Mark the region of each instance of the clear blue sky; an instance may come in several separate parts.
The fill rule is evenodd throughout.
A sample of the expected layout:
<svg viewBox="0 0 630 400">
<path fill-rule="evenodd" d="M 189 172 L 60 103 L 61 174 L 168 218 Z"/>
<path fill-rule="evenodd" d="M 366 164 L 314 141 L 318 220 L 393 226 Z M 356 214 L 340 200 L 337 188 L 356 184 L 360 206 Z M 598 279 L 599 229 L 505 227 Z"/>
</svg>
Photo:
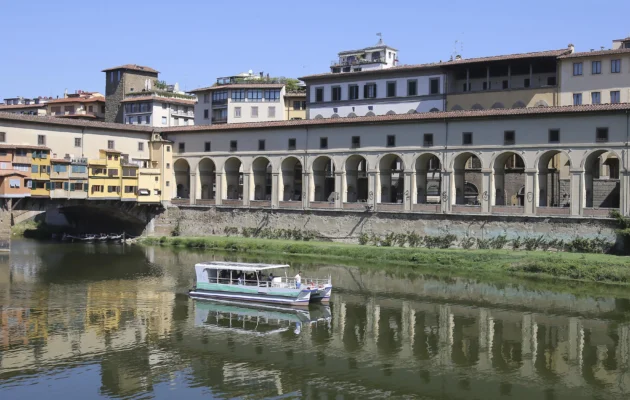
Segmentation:
<svg viewBox="0 0 630 400">
<path fill-rule="evenodd" d="M 212 84 L 216 77 L 234 74 L 251 69 L 277 76 L 297 77 L 313 73 L 327 72 L 338 51 L 373 45 L 378 41 L 376 33 L 381 32 L 386 43 L 398 49 L 400 63 L 411 64 L 445 60 L 452 54 L 456 39 L 463 41 L 463 57 L 472 57 L 564 48 L 572 42 L 580 52 L 611 45 L 611 40 L 630 36 L 630 1 L 614 0 L 505 1 L 497 0 L 474 2 L 458 0 L 440 1 L 398 0 L 328 1 L 270 1 L 160 0 L 52 1 L 38 0 L 30 1 L 0 0 L 0 27 L 3 45 L 0 66 L 0 99 L 17 96 L 61 96 L 66 88 L 71 92 L 75 89 L 104 92 L 104 74 L 101 69 L 128 63 L 146 65 L 161 71 L 160 78 L 170 83 L 178 82 L 183 90 Z"/>
</svg>

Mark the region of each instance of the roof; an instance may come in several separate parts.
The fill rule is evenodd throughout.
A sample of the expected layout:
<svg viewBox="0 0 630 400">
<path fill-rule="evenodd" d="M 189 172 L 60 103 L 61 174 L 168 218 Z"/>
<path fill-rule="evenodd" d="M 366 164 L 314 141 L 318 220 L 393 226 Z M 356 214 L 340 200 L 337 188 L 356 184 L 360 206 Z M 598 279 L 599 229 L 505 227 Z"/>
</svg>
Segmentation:
<svg viewBox="0 0 630 400">
<path fill-rule="evenodd" d="M 363 124 L 408 122 L 456 120 L 482 118 L 505 117 L 536 116 L 621 111 L 630 111 L 630 103 L 619 103 L 617 104 L 608 104 L 573 106 L 540 107 L 509 109 L 470 110 L 388 115 L 382 115 L 370 117 L 339 118 L 274 121 L 255 123 L 203 125 L 169 127 L 155 130 L 161 132 L 189 132 L 222 131 L 245 129 L 319 127 L 337 125 L 358 125 Z"/>
<path fill-rule="evenodd" d="M 399 66 L 382 69 L 345 73 L 334 73 L 330 72 L 297 78 L 304 81 L 308 80 L 335 77 L 339 77 L 358 76 L 376 74 L 386 74 L 396 72 L 420 71 L 424 70 L 478 63 L 503 61 L 533 58 L 550 57 L 556 58 L 571 51 L 568 49 L 560 49 L 526 53 L 517 53 L 513 54 L 473 58 L 467 59 L 465 58 L 443 62 Z"/>
<path fill-rule="evenodd" d="M 0 144 L 0 149 L 23 149 L 44 150 L 50 150 L 50 148 L 43 146 L 28 145 L 24 144 L 25 145 L 19 144 Z"/>
<path fill-rule="evenodd" d="M 50 116 L 39 116 L 2 112 L 0 111 L 0 121 L 9 120 L 44 124 L 82 127 L 91 127 L 95 128 L 119 131 L 127 131 L 144 132 L 149 133 L 153 131 L 153 127 L 146 125 L 145 126 L 139 125 L 114 123 L 95 121 L 91 121 L 76 119 L 61 118 Z"/>
<path fill-rule="evenodd" d="M 201 269 L 225 269 L 243 271 L 248 272 L 252 272 L 273 269 L 283 268 L 287 268 L 290 266 L 286 264 L 273 264 L 251 263 L 228 262 L 214 261 L 209 262 L 205 262 L 196 264 L 195 267 Z"/>
<path fill-rule="evenodd" d="M 50 161 L 56 163 L 65 163 L 70 164 L 71 162 L 71 160 L 65 159 L 51 158 Z"/>
<path fill-rule="evenodd" d="M 116 70 L 123 69 L 136 71 L 147 72 L 158 74 L 160 72 L 152 68 L 135 64 L 126 64 L 121 66 L 113 67 L 102 70 L 102 72 L 106 72 Z"/>
<path fill-rule="evenodd" d="M 98 117 L 92 114 L 86 114 L 88 113 L 84 114 L 69 114 L 59 115 L 55 115 L 56 118 L 71 118 L 69 119 L 75 118 L 79 119 L 83 118 L 92 119 L 98 119 Z"/>
<path fill-rule="evenodd" d="M 361 49 L 351 50 L 347 50 L 339 52 L 338 55 L 342 55 L 358 53 L 371 50 L 386 48 L 396 51 L 398 51 L 398 49 L 396 49 L 383 43 L 378 43 L 377 45 L 366 47 Z"/>
<path fill-rule="evenodd" d="M 122 154 L 122 152 L 114 149 L 102 149 L 98 150 L 100 151 L 108 153 Z"/>
<path fill-rule="evenodd" d="M 22 176 L 28 176 L 22 172 L 14 170 L 0 170 L 0 177 L 17 175 Z"/>
<path fill-rule="evenodd" d="M 590 57 L 607 55 L 624 54 L 630 53 L 630 48 L 621 48 L 619 49 L 615 49 L 603 50 L 584 52 L 580 52 L 564 55 L 557 58 L 561 59 L 576 58 Z"/>
<path fill-rule="evenodd" d="M 160 101 L 166 103 L 178 104 L 185 105 L 195 105 L 197 101 L 195 100 L 189 100 L 172 97 L 163 97 L 151 95 L 146 96 L 140 96 L 128 97 L 121 101 L 121 103 L 127 103 L 143 101 Z"/>
<path fill-rule="evenodd" d="M 270 83 L 241 83 L 239 84 L 232 84 L 218 85 L 200 88 L 194 89 L 188 92 L 193 93 L 203 91 L 213 90 L 230 89 L 248 89 L 246 88 L 261 89 L 265 88 L 274 89 L 280 89 L 284 87 L 284 84 Z"/>
<path fill-rule="evenodd" d="M 0 105 L 0 111 L 5 110 L 17 109 L 30 108 L 45 108 L 47 103 L 44 103 L 40 104 L 33 104 L 25 105 L 27 104 L 9 105 Z"/>
<path fill-rule="evenodd" d="M 96 102 L 100 101 L 101 102 L 105 102 L 105 97 L 99 96 L 95 96 L 93 97 L 84 97 L 64 98 L 51 100 L 46 103 L 46 105 L 50 104 L 71 103 L 85 103 Z"/>
</svg>

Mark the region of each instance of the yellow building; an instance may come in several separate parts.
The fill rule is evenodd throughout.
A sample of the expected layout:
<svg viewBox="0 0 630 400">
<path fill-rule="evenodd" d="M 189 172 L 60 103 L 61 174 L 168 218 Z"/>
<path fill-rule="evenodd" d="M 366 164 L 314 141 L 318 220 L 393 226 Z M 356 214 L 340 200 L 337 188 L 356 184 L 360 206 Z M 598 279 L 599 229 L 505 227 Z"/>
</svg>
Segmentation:
<svg viewBox="0 0 630 400">
<path fill-rule="evenodd" d="M 306 91 L 298 91 L 296 92 L 287 92 L 284 97 L 285 107 L 285 120 L 297 120 L 306 119 Z"/>
<path fill-rule="evenodd" d="M 32 188 L 31 197 L 50 197 L 50 174 L 51 170 L 50 155 L 50 149 L 46 147 L 37 147 L 32 150 L 31 174 L 32 178 Z"/>
<path fill-rule="evenodd" d="M 89 160 L 88 165 L 88 186 L 89 184 L 88 198 L 92 199 L 117 200 L 121 199 L 122 174 L 121 157 L 121 152 L 111 149 L 103 150 L 102 148 L 99 152 L 100 158 Z"/>
<path fill-rule="evenodd" d="M 138 203 L 159 203 L 164 200 L 172 198 L 170 191 L 172 183 L 170 178 L 173 176 L 172 167 L 172 142 L 164 139 L 158 134 L 154 134 L 150 143 L 150 165 L 146 168 L 139 168 L 138 195 Z"/>
<path fill-rule="evenodd" d="M 139 167 L 135 164 L 131 164 L 123 161 L 122 166 L 122 192 L 121 201 L 136 201 L 138 198 L 138 179 L 139 181 L 138 173 Z"/>
</svg>

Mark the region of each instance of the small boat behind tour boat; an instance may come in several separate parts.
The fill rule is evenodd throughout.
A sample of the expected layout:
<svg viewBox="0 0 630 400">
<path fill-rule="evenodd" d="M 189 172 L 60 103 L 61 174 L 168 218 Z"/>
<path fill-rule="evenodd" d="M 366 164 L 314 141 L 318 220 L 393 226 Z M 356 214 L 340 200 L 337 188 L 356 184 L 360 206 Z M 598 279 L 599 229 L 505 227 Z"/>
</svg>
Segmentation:
<svg viewBox="0 0 630 400">
<path fill-rule="evenodd" d="M 323 279 L 303 279 L 297 276 L 290 279 L 285 272 L 289 265 L 283 264 L 262 264 L 212 261 L 196 264 L 196 287 L 189 292 L 190 297 L 202 299 L 218 299 L 290 305 L 295 306 L 307 306 L 311 300 L 327 302 L 330 298 L 330 293 L 332 289 L 331 278 Z M 284 270 L 284 276 L 277 276 L 273 274 L 273 270 L 279 271 Z"/>
</svg>

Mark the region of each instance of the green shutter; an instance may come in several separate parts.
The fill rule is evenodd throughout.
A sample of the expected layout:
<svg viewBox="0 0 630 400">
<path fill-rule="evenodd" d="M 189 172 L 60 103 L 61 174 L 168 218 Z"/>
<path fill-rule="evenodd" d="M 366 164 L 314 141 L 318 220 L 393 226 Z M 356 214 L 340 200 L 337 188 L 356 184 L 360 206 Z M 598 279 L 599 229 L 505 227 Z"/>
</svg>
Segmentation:
<svg viewBox="0 0 630 400">
<path fill-rule="evenodd" d="M 69 183 L 68 182 L 64 182 L 64 190 L 68 191 L 69 185 Z"/>
<path fill-rule="evenodd" d="M 84 185 L 84 191 L 87 192 L 88 192 L 88 186 L 89 186 L 86 182 Z"/>
<path fill-rule="evenodd" d="M 38 173 L 39 169 L 37 165 L 32 165 L 32 173 Z"/>
<path fill-rule="evenodd" d="M 69 188 L 70 186 L 70 191 L 74 191 L 75 189 L 75 185 L 74 183 L 70 183 Z"/>
<path fill-rule="evenodd" d="M 50 190 L 50 182 L 45 182 L 45 188 L 46 190 Z"/>
</svg>

